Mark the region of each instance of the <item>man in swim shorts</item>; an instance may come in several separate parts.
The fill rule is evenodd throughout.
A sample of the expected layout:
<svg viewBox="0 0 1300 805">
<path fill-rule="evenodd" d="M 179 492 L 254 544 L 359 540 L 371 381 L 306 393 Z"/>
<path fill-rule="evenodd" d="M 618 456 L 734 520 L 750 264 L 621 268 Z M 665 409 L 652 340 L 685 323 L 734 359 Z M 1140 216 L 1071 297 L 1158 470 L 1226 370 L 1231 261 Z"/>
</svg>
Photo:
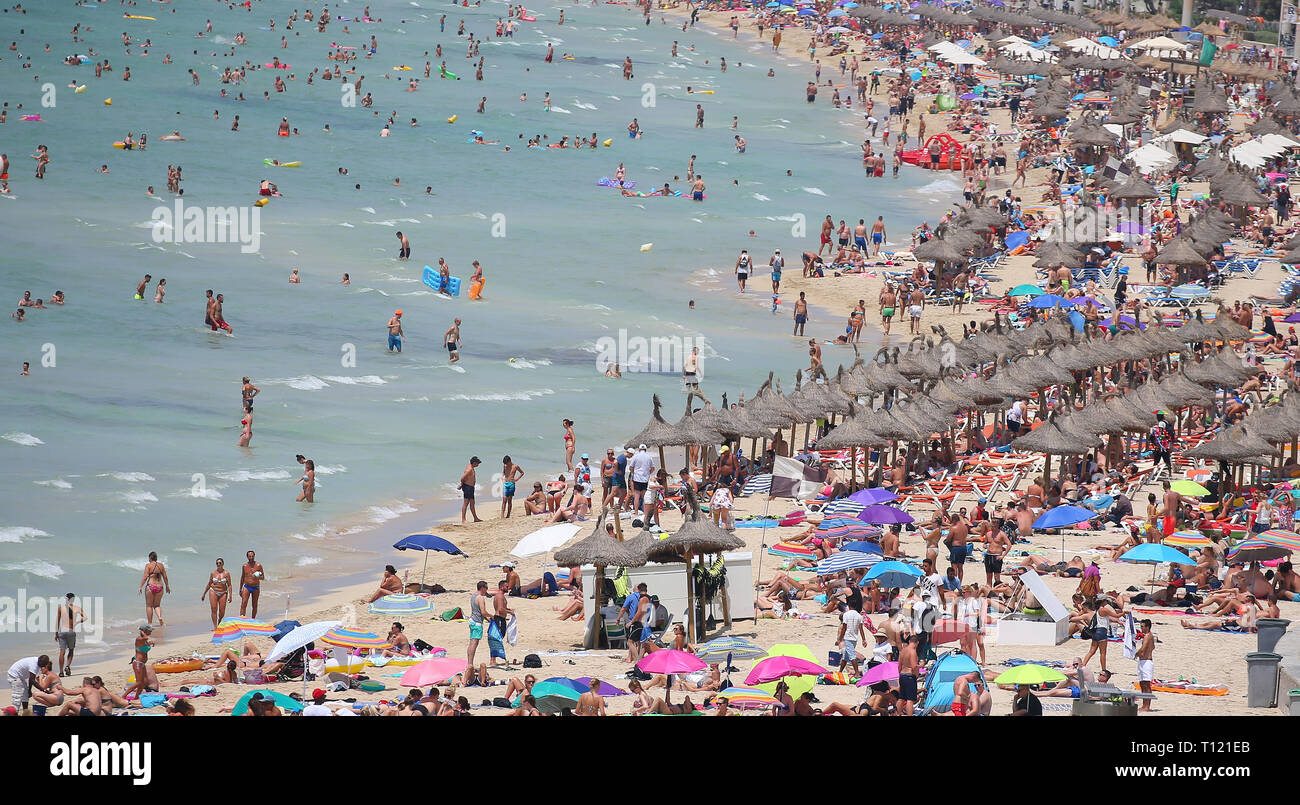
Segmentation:
<svg viewBox="0 0 1300 805">
<path fill-rule="evenodd" d="M 883 222 L 883 214 L 873 223 L 871 231 L 872 251 L 872 256 L 878 255 L 881 247 L 886 237 L 886 233 L 885 226 Z"/>
<path fill-rule="evenodd" d="M 702 176 L 696 175 L 695 180 L 692 186 L 692 199 L 695 201 L 704 201 L 704 191 L 706 188 L 705 184 L 702 179 Z"/>
<path fill-rule="evenodd" d="M 388 323 L 388 351 L 402 353 L 402 339 L 404 334 L 402 328 L 401 320 L 402 314 L 402 310 L 396 310 L 394 314 L 390 319 Z"/>
<path fill-rule="evenodd" d="M 1143 693 L 1149 694 L 1155 679 L 1153 656 L 1155 641 L 1151 619 L 1144 619 L 1139 622 L 1142 630 L 1142 639 L 1137 648 L 1136 654 L 1139 685 Z M 1151 711 L 1151 699 L 1145 699 L 1138 710 Z"/>
<path fill-rule="evenodd" d="M 889 335 L 892 318 L 895 312 L 898 301 L 892 283 L 886 283 L 885 287 L 880 294 L 879 301 L 881 313 L 881 321 L 884 334 Z"/>
<path fill-rule="evenodd" d="M 864 219 L 860 219 L 858 224 L 854 228 L 853 232 L 854 236 L 854 244 L 858 251 L 864 254 L 867 252 L 867 245 L 866 236 L 867 232 Z"/>
<path fill-rule="evenodd" d="M 255 560 L 255 552 L 251 549 L 246 552 L 246 563 L 241 566 L 241 601 L 240 616 L 244 617 L 251 598 L 252 610 L 250 617 L 257 618 L 258 602 L 260 594 L 260 584 L 264 576 L 264 567 Z"/>
<path fill-rule="evenodd" d="M 476 468 L 482 461 L 476 456 L 472 456 L 460 480 L 460 487 L 463 497 L 461 517 L 464 525 L 466 509 L 468 509 L 476 523 L 482 521 L 477 516 L 475 504 Z"/>
<path fill-rule="evenodd" d="M 152 278 L 150 274 L 146 274 L 143 279 L 138 285 L 135 294 L 135 299 L 140 300 L 144 299 L 144 294 L 147 287 Z"/>
<path fill-rule="evenodd" d="M 394 234 L 400 242 L 398 260 L 409 260 L 411 249 L 408 238 L 401 232 L 399 231 Z"/>
<path fill-rule="evenodd" d="M 459 359 L 460 334 L 459 329 L 461 322 L 461 318 L 456 318 L 453 325 L 444 333 L 444 342 L 448 351 L 450 363 L 456 363 Z"/>
</svg>

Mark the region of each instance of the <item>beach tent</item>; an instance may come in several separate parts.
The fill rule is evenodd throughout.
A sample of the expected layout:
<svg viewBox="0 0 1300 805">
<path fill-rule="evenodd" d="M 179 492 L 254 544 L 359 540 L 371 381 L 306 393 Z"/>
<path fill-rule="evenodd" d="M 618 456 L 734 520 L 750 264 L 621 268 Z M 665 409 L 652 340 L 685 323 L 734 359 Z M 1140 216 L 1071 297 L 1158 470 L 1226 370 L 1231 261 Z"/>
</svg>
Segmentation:
<svg viewBox="0 0 1300 805">
<path fill-rule="evenodd" d="M 958 677 L 974 672 L 979 674 L 981 682 L 987 685 L 983 672 L 972 658 L 959 650 L 953 649 L 940 654 L 925 676 L 924 690 L 915 712 L 921 716 L 934 712 L 945 712 L 950 709 L 954 696 L 953 685 Z"/>
</svg>

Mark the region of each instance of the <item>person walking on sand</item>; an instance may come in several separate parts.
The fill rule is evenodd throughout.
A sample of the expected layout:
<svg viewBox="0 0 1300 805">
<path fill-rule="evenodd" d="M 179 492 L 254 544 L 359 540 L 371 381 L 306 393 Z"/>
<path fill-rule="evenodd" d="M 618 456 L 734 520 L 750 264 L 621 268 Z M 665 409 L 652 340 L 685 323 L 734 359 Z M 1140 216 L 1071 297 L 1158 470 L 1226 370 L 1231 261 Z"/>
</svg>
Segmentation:
<svg viewBox="0 0 1300 805">
<path fill-rule="evenodd" d="M 879 303 L 881 315 L 881 323 L 884 335 L 889 335 L 893 316 L 898 305 L 898 297 L 891 282 L 886 284 L 879 296 Z"/>
<path fill-rule="evenodd" d="M 909 296 L 910 334 L 916 335 L 921 333 L 921 318 L 925 303 L 924 293 L 919 285 L 912 288 Z"/>
<path fill-rule="evenodd" d="M 59 658 L 60 676 L 70 676 L 73 657 L 76 645 L 76 626 L 87 621 L 86 616 L 82 608 L 74 604 L 75 594 L 70 592 L 65 595 L 65 602 L 58 607 L 56 629 L 56 642 L 59 648 Z"/>
<path fill-rule="evenodd" d="M 208 599 L 210 605 L 212 623 L 214 630 L 225 616 L 226 607 L 231 599 L 231 574 L 225 568 L 223 558 L 217 558 L 215 568 L 211 573 L 208 581 L 201 595 L 200 600 Z"/>
<path fill-rule="evenodd" d="M 387 324 L 388 330 L 388 352 L 396 351 L 399 355 L 402 351 L 402 340 L 404 336 L 401 319 L 403 311 L 397 309 Z"/>
<path fill-rule="evenodd" d="M 883 221 L 883 214 L 873 224 L 871 229 L 872 255 L 874 257 L 878 256 L 882 245 L 886 239 L 886 232 L 885 225 Z"/>
<path fill-rule="evenodd" d="M 307 459 L 303 461 L 304 471 L 303 475 L 298 479 L 298 483 L 302 486 L 302 490 L 296 500 L 298 502 L 314 502 L 315 480 L 315 465 L 313 460 Z"/>
<path fill-rule="evenodd" d="M 246 562 L 241 567 L 241 598 L 240 617 L 244 617 L 251 600 L 251 613 L 250 617 L 256 619 L 260 594 L 260 586 L 265 577 L 263 565 L 255 560 L 255 552 L 251 549 L 246 552 Z"/>
<path fill-rule="evenodd" d="M 804 329 L 808 319 L 808 307 L 805 292 L 800 291 L 799 296 L 794 305 L 793 318 L 794 316 L 794 326 L 793 335 L 799 337 L 804 336 Z"/>
<path fill-rule="evenodd" d="M 769 264 L 771 272 L 772 292 L 774 295 L 779 294 L 779 290 L 784 263 L 784 258 L 782 257 L 780 249 L 776 249 L 770 259 Z"/>
<path fill-rule="evenodd" d="M 503 456 L 501 516 L 504 520 L 511 516 L 514 496 L 516 488 L 516 482 L 523 476 L 524 472 L 520 466 L 512 461 L 510 455 Z"/>
<path fill-rule="evenodd" d="M 460 338 L 460 326 L 462 322 L 461 318 L 456 318 L 453 325 L 444 333 L 444 342 L 449 354 L 449 362 L 453 364 L 459 361 L 459 351 L 461 343 Z"/>
<path fill-rule="evenodd" d="M 483 521 L 476 514 L 475 501 L 476 469 L 482 461 L 476 456 L 472 456 L 460 480 L 460 486 L 463 497 L 461 516 L 463 525 L 465 521 L 465 514 L 468 509 L 475 523 Z"/>
<path fill-rule="evenodd" d="M 156 552 L 149 552 L 148 560 L 143 570 L 141 580 L 137 592 L 145 594 L 146 616 L 147 623 L 152 624 L 154 615 L 157 614 L 159 626 L 164 624 L 161 608 L 161 602 L 164 591 L 170 595 L 170 588 L 169 583 L 164 565 L 158 561 Z"/>
</svg>

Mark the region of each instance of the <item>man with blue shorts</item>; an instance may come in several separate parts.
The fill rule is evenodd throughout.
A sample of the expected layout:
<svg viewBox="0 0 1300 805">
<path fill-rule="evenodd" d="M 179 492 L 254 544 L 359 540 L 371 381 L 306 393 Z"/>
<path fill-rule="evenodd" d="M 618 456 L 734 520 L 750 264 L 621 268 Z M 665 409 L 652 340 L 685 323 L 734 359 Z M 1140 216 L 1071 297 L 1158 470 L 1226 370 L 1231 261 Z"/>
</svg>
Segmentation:
<svg viewBox="0 0 1300 805">
<path fill-rule="evenodd" d="M 402 348 L 402 344 L 403 332 L 401 323 L 402 311 L 398 309 L 388 322 L 388 349 L 390 352 L 395 351 L 401 354 Z"/>
</svg>

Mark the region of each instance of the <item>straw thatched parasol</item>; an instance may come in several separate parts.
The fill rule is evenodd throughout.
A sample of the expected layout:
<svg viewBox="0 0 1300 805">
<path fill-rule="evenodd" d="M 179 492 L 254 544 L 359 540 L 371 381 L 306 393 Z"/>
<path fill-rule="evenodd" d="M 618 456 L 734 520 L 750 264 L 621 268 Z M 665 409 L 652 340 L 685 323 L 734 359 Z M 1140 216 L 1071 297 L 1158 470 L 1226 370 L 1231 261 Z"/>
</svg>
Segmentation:
<svg viewBox="0 0 1300 805">
<path fill-rule="evenodd" d="M 1124 182 L 1110 191 L 1110 195 L 1114 198 L 1125 200 L 1146 200 L 1158 198 L 1160 195 L 1153 186 L 1134 173 Z"/>
<path fill-rule="evenodd" d="M 653 410 L 651 419 L 645 427 L 626 443 L 634 445 L 643 443 L 650 447 L 678 446 L 692 443 L 689 435 L 685 434 L 676 426 L 667 422 L 661 415 L 662 403 L 656 393 L 653 397 Z"/>
<path fill-rule="evenodd" d="M 1156 256 L 1155 261 L 1158 264 L 1189 266 L 1204 266 L 1207 261 L 1186 239 L 1180 236 L 1173 239 L 1166 244 Z"/>
</svg>

